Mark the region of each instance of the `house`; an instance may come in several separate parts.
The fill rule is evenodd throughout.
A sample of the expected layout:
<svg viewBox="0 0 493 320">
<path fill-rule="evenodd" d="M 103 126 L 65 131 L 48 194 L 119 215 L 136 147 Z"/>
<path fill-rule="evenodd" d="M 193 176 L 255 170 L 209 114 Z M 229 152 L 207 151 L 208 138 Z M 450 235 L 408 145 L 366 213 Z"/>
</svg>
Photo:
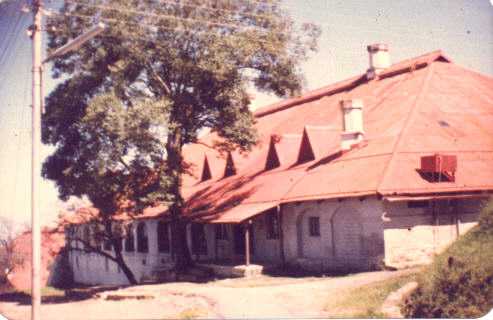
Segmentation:
<svg viewBox="0 0 493 320">
<path fill-rule="evenodd" d="M 219 138 L 213 134 L 206 135 L 199 144 L 185 146 L 185 159 L 195 165 L 195 176 L 184 176 L 184 192 L 187 203 L 187 214 L 193 222 L 189 226 L 189 244 L 194 260 L 215 268 L 218 273 L 249 273 L 256 266 L 286 265 L 316 271 L 345 270 L 373 270 L 385 265 L 399 267 L 427 263 L 434 255 L 475 224 L 482 204 L 493 192 L 493 78 L 473 72 L 455 64 L 440 50 L 391 65 L 388 45 L 376 44 L 368 46 L 370 64 L 367 71 L 352 78 L 255 111 L 260 140 L 259 145 L 246 155 L 235 152 L 222 155 L 207 146 Z M 170 236 L 165 210 L 150 209 L 134 225 L 134 235 L 125 242 L 125 258 L 138 279 L 143 279 L 170 264 L 173 249 L 169 243 Z M 70 258 L 76 281 L 84 283 L 125 283 L 125 278 L 117 266 L 100 256 L 73 251 Z M 76 232 L 89 232 L 83 223 Z"/>
</svg>

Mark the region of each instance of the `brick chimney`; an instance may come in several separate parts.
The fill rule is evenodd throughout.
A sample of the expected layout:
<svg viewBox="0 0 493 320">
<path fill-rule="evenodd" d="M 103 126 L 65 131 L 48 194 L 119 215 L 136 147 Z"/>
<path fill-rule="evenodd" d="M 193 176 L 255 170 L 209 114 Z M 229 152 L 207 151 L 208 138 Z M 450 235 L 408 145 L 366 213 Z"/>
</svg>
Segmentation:
<svg viewBox="0 0 493 320">
<path fill-rule="evenodd" d="M 341 100 L 340 103 L 342 109 L 343 115 L 343 128 L 344 130 L 341 135 L 341 150 L 345 151 L 351 149 L 352 146 L 359 143 L 363 140 L 364 135 L 363 122 L 363 101 L 360 99 L 350 99 L 346 100 Z"/>
<path fill-rule="evenodd" d="M 369 68 L 367 71 L 367 79 L 373 79 L 384 70 L 389 67 L 390 67 L 391 63 L 388 45 L 386 44 L 381 44 L 377 43 L 377 44 L 368 45 L 367 48 L 369 55 Z"/>
</svg>

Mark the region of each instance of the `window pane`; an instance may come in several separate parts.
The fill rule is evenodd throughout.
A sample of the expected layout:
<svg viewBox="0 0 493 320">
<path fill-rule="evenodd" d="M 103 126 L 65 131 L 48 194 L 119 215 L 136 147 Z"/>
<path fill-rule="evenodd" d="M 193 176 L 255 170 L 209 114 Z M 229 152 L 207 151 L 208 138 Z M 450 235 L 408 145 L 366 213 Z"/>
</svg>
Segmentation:
<svg viewBox="0 0 493 320">
<path fill-rule="evenodd" d="M 320 224 L 319 217 L 309 217 L 309 232 L 310 236 L 312 236 L 317 237 L 315 236 L 320 236 Z"/>
<path fill-rule="evenodd" d="M 158 236 L 158 248 L 159 252 L 169 252 L 170 250 L 169 228 L 169 224 L 162 221 L 161 220 L 158 224 L 158 228 L 157 232 Z"/>
<path fill-rule="evenodd" d="M 130 227 L 126 238 L 125 239 L 125 251 L 129 252 L 133 252 L 135 250 L 134 247 L 134 241 L 133 228 Z"/>
<path fill-rule="evenodd" d="M 148 239 L 147 234 L 146 227 L 145 223 L 142 222 L 138 225 L 137 230 L 137 248 L 138 252 L 148 252 Z"/>
</svg>

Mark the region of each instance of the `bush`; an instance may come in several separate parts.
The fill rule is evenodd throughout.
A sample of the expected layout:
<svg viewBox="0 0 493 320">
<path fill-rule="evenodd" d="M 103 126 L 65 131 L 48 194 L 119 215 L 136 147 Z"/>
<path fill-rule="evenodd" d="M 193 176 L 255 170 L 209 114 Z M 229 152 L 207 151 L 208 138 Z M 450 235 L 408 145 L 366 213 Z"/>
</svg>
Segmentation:
<svg viewBox="0 0 493 320">
<path fill-rule="evenodd" d="M 421 275 L 418 289 L 407 299 L 403 308 L 403 313 L 408 317 L 419 318 L 423 317 L 430 318 L 461 318 L 465 317 L 472 318 L 483 316 L 493 308 L 493 201 L 481 212 L 479 225 L 463 236 L 443 253 L 437 257 L 428 270 Z"/>
<path fill-rule="evenodd" d="M 486 206 L 483 210 L 479 218 L 479 226 L 483 231 L 488 232 L 493 232 L 493 200 L 492 199 Z"/>
</svg>

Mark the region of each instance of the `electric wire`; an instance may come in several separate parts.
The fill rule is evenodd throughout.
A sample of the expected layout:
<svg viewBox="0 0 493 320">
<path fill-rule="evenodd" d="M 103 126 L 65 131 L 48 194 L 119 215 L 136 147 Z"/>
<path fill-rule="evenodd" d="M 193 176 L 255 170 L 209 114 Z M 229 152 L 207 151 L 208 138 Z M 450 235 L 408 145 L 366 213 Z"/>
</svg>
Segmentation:
<svg viewBox="0 0 493 320">
<path fill-rule="evenodd" d="M 70 3 L 75 3 L 80 6 L 84 6 L 94 8 L 111 11 L 115 11 L 123 13 L 128 13 L 132 14 L 137 15 L 162 19 L 167 19 L 197 23 L 221 27 L 240 28 L 246 28 L 262 30 L 265 32 L 269 30 L 268 29 L 255 26 L 230 23 L 215 22 L 201 19 L 190 18 L 186 17 L 179 17 L 174 15 L 158 13 L 144 12 L 132 9 L 121 8 L 113 7 L 102 5 L 88 4 L 78 3 L 71 0 L 66 1 Z"/>
</svg>

